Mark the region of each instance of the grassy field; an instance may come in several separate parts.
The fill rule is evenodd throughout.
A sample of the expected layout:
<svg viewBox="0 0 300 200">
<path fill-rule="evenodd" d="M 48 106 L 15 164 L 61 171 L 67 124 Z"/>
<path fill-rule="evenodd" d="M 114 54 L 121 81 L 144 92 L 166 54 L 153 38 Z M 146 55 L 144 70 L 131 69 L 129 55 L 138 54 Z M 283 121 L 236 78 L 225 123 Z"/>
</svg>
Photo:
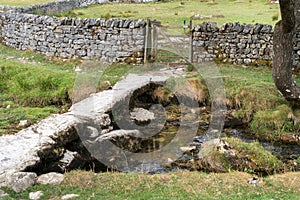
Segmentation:
<svg viewBox="0 0 300 200">
<path fill-rule="evenodd" d="M 241 200 L 245 199 L 266 200 L 274 199 L 291 200 L 298 200 L 300 197 L 300 184 L 299 186 L 300 177 L 300 173 L 291 173 L 281 174 L 259 179 L 263 182 L 255 186 L 247 182 L 254 176 L 246 173 L 235 172 L 220 174 L 209 174 L 197 172 L 179 172 L 167 174 L 148 175 L 144 174 L 120 173 L 105 173 L 95 174 L 92 172 L 74 171 L 67 174 L 63 183 L 59 185 L 38 185 L 28 190 L 18 194 L 6 189 L 6 192 L 10 193 L 10 198 L 3 198 L 4 200 L 17 199 L 28 199 L 29 192 L 42 191 L 45 195 L 40 199 L 50 199 L 57 200 L 66 194 L 77 194 L 80 196 L 74 199 L 84 200 L 91 199 L 99 199 L 122 200 L 126 199 L 143 200 L 147 199 L 160 200 L 172 200 L 193 199 L 197 200 L 201 199 L 205 200 L 210 199 L 232 199 Z"/>
<path fill-rule="evenodd" d="M 48 2 L 52 2 L 57 1 L 59 0 L 0 0 L 0 5 L 18 6 L 25 6 L 30 5 L 43 3 Z"/>
<path fill-rule="evenodd" d="M 265 0 L 257 0 L 253 1 L 245 0 L 216 0 L 214 4 L 210 1 L 204 1 L 184 0 L 180 1 L 176 0 L 172 1 L 149 3 L 141 3 L 137 4 L 133 3 L 124 3 L 120 4 L 116 3 L 110 3 L 102 5 L 95 5 L 60 14 L 58 16 L 69 16 L 85 18 L 120 18 L 143 19 L 156 19 L 160 21 L 165 25 L 183 25 L 184 20 L 188 21 L 190 17 L 199 15 L 207 18 L 193 21 L 195 23 L 199 23 L 205 21 L 215 21 L 220 25 L 227 22 L 258 23 L 270 24 L 274 25 L 278 19 L 279 11 L 278 4 L 272 4 Z"/>
</svg>

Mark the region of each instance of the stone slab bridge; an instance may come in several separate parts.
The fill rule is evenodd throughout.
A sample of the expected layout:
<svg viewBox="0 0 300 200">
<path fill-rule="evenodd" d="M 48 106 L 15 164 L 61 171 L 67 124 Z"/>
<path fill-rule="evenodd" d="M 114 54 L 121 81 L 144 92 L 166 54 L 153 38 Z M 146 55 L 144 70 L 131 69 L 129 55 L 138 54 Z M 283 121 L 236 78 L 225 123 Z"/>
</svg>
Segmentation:
<svg viewBox="0 0 300 200">
<path fill-rule="evenodd" d="M 0 177 L 9 172 L 33 172 L 39 175 L 53 171 L 62 173 L 71 169 L 84 168 L 91 164 L 93 158 L 83 145 L 82 143 L 86 142 L 92 145 L 96 142 L 101 142 L 108 140 L 115 141 L 120 146 L 125 145 L 127 149 L 134 150 L 140 139 L 134 139 L 130 140 L 130 138 L 138 138 L 139 131 L 135 130 L 114 130 L 111 117 L 109 113 L 116 104 L 133 95 L 136 90 L 145 87 L 150 84 L 164 84 L 168 78 L 175 75 L 178 71 L 161 71 L 154 74 L 144 75 L 128 74 L 126 78 L 116 84 L 112 89 L 90 95 L 91 96 L 73 105 L 67 113 L 61 114 L 54 114 L 27 128 L 22 130 L 14 135 L 5 135 L 0 137 Z M 84 130 L 86 133 L 79 135 L 78 130 Z M 96 124 L 98 126 L 91 126 Z M 93 127 L 100 127 L 98 129 Z"/>
</svg>

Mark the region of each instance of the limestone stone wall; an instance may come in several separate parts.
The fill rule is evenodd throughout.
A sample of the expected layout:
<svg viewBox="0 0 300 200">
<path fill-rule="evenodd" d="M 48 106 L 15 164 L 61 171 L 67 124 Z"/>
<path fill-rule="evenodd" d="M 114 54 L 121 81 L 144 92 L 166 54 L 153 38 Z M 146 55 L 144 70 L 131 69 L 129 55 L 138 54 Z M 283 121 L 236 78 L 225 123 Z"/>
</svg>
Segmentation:
<svg viewBox="0 0 300 200">
<path fill-rule="evenodd" d="M 135 63 L 141 62 L 142 58 L 134 55 L 142 55 L 134 52 L 144 52 L 145 30 L 146 22 L 142 20 L 114 19 L 90 19 L 68 18 L 61 18 L 14 12 L 0 12 L 0 38 L 2 43 L 19 50 L 27 50 L 27 49 L 45 54 L 48 56 L 57 56 L 65 58 L 80 57 L 87 59 L 96 59 L 108 62 L 122 61 L 129 57 L 133 57 Z"/>
<path fill-rule="evenodd" d="M 251 24 L 229 23 L 223 25 L 219 28 L 215 23 L 201 23 L 203 24 L 195 25 L 193 33 L 193 61 L 196 62 L 210 61 L 215 60 L 237 64 L 270 64 L 273 57 L 273 27 L 270 25 L 257 24 L 253 25 Z M 295 35 L 294 42 L 295 43 L 294 50 L 294 66 L 299 66 L 300 44 L 300 33 Z"/>
<path fill-rule="evenodd" d="M 96 59 L 108 62 L 123 61 L 131 63 L 141 63 L 143 58 L 146 30 L 146 22 L 142 20 L 114 19 L 105 20 L 101 19 L 58 18 L 49 16 L 45 14 L 57 13 L 82 7 L 94 4 L 100 4 L 113 1 L 118 2 L 121 0 L 60 0 L 52 2 L 23 7 L 14 7 L 0 6 L 0 38 L 0 42 L 16 49 L 23 50 L 30 50 L 52 56 L 56 56 L 66 58 L 80 57 L 86 59 Z M 273 56 L 273 29 L 271 25 L 255 24 L 228 23 L 218 27 L 215 22 L 203 23 L 195 26 L 192 33 L 193 37 L 192 47 L 193 49 L 193 62 L 217 61 L 251 65 L 271 64 Z M 294 66 L 299 66 L 300 54 L 300 33 L 295 35 L 294 42 Z M 144 2 L 153 0 L 133 0 L 136 2 Z"/>
</svg>

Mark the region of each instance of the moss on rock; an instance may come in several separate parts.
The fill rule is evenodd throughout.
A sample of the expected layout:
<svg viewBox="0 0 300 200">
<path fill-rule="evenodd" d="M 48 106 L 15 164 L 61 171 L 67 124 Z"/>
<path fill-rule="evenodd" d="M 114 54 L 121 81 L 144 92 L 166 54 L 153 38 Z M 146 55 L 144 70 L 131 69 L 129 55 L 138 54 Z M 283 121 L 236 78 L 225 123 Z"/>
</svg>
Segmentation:
<svg viewBox="0 0 300 200">
<path fill-rule="evenodd" d="M 202 144 L 200 148 L 198 153 L 194 154 L 195 150 L 192 152 L 184 154 L 182 158 L 173 163 L 173 166 L 186 169 L 210 172 L 228 172 L 232 170 L 242 171 L 254 173 L 262 175 L 273 174 L 273 173 L 282 171 L 283 167 L 283 163 L 273 155 L 262 147 L 258 142 L 250 143 L 243 142 L 239 139 L 235 138 L 226 138 L 222 139 L 216 139 L 208 141 Z"/>
</svg>

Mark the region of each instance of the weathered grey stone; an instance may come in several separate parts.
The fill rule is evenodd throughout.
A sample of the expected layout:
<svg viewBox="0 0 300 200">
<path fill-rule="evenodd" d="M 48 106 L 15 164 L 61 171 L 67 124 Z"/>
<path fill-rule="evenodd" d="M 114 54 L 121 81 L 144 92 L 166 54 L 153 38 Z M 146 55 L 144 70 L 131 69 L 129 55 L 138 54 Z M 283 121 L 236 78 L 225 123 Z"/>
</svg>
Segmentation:
<svg viewBox="0 0 300 200">
<path fill-rule="evenodd" d="M 36 183 L 45 185 L 46 184 L 60 184 L 64 179 L 64 175 L 59 173 L 57 173 L 51 172 L 53 173 L 49 173 L 41 175 L 38 177 Z"/>
<path fill-rule="evenodd" d="M 154 119 L 155 119 L 154 113 L 151 112 L 145 109 L 141 108 L 134 108 L 134 110 L 129 114 L 131 115 L 131 119 L 139 123 L 143 123 L 148 122 Z"/>
<path fill-rule="evenodd" d="M 243 33 L 246 34 L 251 34 L 251 33 L 253 30 L 253 25 L 252 24 L 248 24 L 244 26 L 244 28 Z"/>
<path fill-rule="evenodd" d="M 263 33 L 271 33 L 272 31 L 272 26 L 270 25 L 264 25 L 261 30 L 260 32 Z"/>
<path fill-rule="evenodd" d="M 260 32 L 263 27 L 263 25 L 261 24 L 256 24 L 254 28 L 253 33 L 256 34 L 260 33 Z"/>
<path fill-rule="evenodd" d="M 43 192 L 42 191 L 39 191 L 35 192 L 30 192 L 29 195 L 29 199 L 32 200 L 36 200 L 40 199 L 43 195 Z"/>
<path fill-rule="evenodd" d="M 17 172 L 13 170 L 9 170 L 11 171 L 4 171 L 0 173 L 0 187 L 7 187 L 12 189 L 13 190 L 18 193 L 28 188 L 33 186 L 35 184 L 35 180 L 37 176 L 35 173 L 29 172 Z"/>
<path fill-rule="evenodd" d="M 240 33 L 243 32 L 244 28 L 245 27 L 238 22 L 234 24 L 233 31 L 238 32 L 236 33 Z"/>
<path fill-rule="evenodd" d="M 63 200 L 72 199 L 80 196 L 76 194 L 67 194 L 63 196 L 62 195 L 61 200 Z"/>
</svg>

